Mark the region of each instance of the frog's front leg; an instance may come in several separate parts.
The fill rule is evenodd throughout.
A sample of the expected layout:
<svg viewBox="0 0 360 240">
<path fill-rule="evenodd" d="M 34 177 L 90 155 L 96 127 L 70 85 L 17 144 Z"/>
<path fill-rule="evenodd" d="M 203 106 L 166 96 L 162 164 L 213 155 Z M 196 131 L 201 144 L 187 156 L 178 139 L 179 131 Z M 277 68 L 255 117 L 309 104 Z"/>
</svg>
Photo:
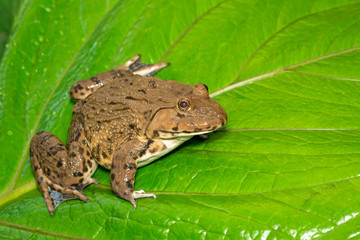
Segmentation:
<svg viewBox="0 0 360 240">
<path fill-rule="evenodd" d="M 153 142 L 152 140 L 142 141 L 135 139 L 131 139 L 125 143 L 120 146 L 116 151 L 113 157 L 110 177 L 113 190 L 117 196 L 126 200 L 130 202 L 135 208 L 137 207 L 135 199 L 140 198 L 144 198 L 151 197 L 156 198 L 155 194 L 146 194 L 143 190 L 139 191 L 134 191 L 134 183 L 135 175 L 137 167 L 137 160 L 143 156 L 151 146 Z"/>
<path fill-rule="evenodd" d="M 123 64 L 107 72 L 100 73 L 95 76 L 88 79 L 82 80 L 77 82 L 72 85 L 70 92 L 71 97 L 77 100 L 84 99 L 99 88 L 117 79 L 122 78 L 131 77 L 132 73 L 143 76 L 152 76 L 159 71 L 165 67 L 169 66 L 169 63 L 162 63 L 152 64 L 142 63 L 140 54 L 136 56 L 127 61 Z"/>
</svg>

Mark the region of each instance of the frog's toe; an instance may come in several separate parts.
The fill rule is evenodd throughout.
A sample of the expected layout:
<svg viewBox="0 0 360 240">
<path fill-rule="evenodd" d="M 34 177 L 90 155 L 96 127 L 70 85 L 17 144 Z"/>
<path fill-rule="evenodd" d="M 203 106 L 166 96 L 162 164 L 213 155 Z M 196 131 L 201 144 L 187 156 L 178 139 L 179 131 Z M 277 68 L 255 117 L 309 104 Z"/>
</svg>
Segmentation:
<svg viewBox="0 0 360 240">
<path fill-rule="evenodd" d="M 140 190 L 138 191 L 134 191 L 133 194 L 134 199 L 144 198 L 148 198 L 151 197 L 156 198 L 156 195 L 152 193 L 145 193 L 145 191 L 144 190 Z"/>
<path fill-rule="evenodd" d="M 79 199 L 83 201 L 87 202 L 90 200 L 80 191 L 75 189 L 65 188 L 59 185 L 54 183 L 47 179 L 44 179 L 46 180 L 39 185 L 41 190 L 50 215 L 53 215 L 54 211 L 58 205 L 59 205 L 63 202 L 74 199 Z"/>
<path fill-rule="evenodd" d="M 152 76 L 162 69 L 170 65 L 170 63 L 166 62 L 162 63 L 160 63 L 152 65 L 144 66 L 145 67 L 138 69 L 140 70 L 133 71 L 134 74 L 143 76 L 148 77 L 148 76 Z"/>
<path fill-rule="evenodd" d="M 148 64 L 141 61 L 141 55 L 139 54 L 132 58 L 116 68 L 114 69 L 121 70 L 128 70 L 132 72 L 137 75 L 146 76 L 152 76 L 162 69 L 170 65 L 170 63 L 165 62 L 167 63 Z"/>
</svg>

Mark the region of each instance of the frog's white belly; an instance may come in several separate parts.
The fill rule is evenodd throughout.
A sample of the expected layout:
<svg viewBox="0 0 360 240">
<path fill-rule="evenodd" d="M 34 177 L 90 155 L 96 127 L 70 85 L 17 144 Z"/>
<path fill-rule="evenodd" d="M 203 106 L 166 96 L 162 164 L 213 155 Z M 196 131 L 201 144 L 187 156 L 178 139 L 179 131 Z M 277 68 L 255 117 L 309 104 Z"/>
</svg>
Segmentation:
<svg viewBox="0 0 360 240">
<path fill-rule="evenodd" d="M 137 167 L 141 167 L 146 165 L 159 158 L 168 153 L 183 143 L 191 138 L 193 136 L 185 136 L 183 137 L 171 139 L 158 139 L 154 140 L 153 144 L 149 147 L 144 155 L 137 160 Z M 159 150 L 152 153 L 151 150 L 153 149 L 155 148 L 159 149 Z"/>
</svg>

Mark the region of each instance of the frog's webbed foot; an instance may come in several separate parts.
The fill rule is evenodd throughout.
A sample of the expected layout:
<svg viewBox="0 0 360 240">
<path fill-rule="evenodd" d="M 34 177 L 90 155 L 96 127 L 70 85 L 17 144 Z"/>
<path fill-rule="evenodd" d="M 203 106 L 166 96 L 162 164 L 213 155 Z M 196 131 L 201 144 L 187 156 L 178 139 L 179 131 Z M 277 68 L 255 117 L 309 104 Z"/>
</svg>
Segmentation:
<svg viewBox="0 0 360 240">
<path fill-rule="evenodd" d="M 78 190 L 74 189 L 66 188 L 52 182 L 46 177 L 45 178 L 41 177 L 38 178 L 39 186 L 50 214 L 53 215 L 55 208 L 63 202 L 74 199 L 79 199 L 83 201 L 88 202 L 89 200 L 82 192 L 82 190 Z"/>
<path fill-rule="evenodd" d="M 166 63 L 148 64 L 141 61 L 141 55 L 139 54 L 129 60 L 115 69 L 120 70 L 128 70 L 134 73 L 134 74 L 149 77 L 147 76 L 152 76 L 162 69 L 170 65 L 170 63 L 164 62 Z"/>
</svg>

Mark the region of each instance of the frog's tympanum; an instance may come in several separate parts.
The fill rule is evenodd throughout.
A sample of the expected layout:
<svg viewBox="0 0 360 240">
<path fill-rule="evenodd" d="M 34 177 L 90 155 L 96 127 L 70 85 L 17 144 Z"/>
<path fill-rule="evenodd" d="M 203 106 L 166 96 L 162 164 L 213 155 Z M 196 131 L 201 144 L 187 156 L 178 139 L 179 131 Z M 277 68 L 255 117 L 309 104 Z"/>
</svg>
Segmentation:
<svg viewBox="0 0 360 240">
<path fill-rule="evenodd" d="M 154 194 L 134 190 L 134 181 L 136 169 L 149 163 L 169 152 L 194 135 L 200 135 L 211 132 L 223 126 L 227 120 L 226 113 L 220 105 L 210 98 L 206 84 L 197 83 L 193 86 L 176 82 L 171 80 L 167 81 L 152 77 L 156 72 L 168 66 L 168 63 L 160 63 L 152 65 L 143 63 L 138 55 L 118 67 L 74 84 L 70 91 L 71 97 L 78 101 L 73 108 L 73 118 L 68 133 L 68 138 L 66 147 L 55 135 L 48 132 L 39 132 L 32 139 L 30 149 L 32 167 L 49 212 L 53 214 L 55 207 L 64 201 L 71 199 L 80 199 L 86 202 L 90 200 L 82 193 L 85 187 L 98 181 L 91 177 L 99 164 L 105 168 L 111 170 L 110 176 L 112 188 L 116 195 L 128 201 L 136 208 L 135 199 L 140 198 L 155 197 Z"/>
</svg>

